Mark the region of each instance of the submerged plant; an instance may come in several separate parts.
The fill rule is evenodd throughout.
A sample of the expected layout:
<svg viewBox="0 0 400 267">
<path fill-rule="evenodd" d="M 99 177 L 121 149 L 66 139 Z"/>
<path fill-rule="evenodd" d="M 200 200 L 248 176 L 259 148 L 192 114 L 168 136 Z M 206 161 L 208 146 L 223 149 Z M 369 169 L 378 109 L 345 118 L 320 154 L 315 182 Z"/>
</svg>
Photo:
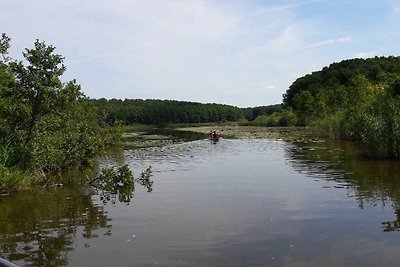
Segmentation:
<svg viewBox="0 0 400 267">
<path fill-rule="evenodd" d="M 140 178 L 138 178 L 138 182 L 143 186 L 145 186 L 148 190 L 148 192 L 151 192 L 152 190 L 153 181 L 151 181 L 152 173 L 152 167 L 150 166 L 147 168 L 141 173 Z"/>
<path fill-rule="evenodd" d="M 135 189 L 135 182 L 137 182 L 141 185 L 146 187 L 149 193 L 152 191 L 152 187 L 153 181 L 151 181 L 152 171 L 150 166 L 145 170 L 141 173 L 140 177 L 136 179 L 126 163 L 125 165 L 121 166 L 116 169 L 115 167 L 106 167 L 102 169 L 100 175 L 95 179 L 90 182 L 91 185 L 101 190 L 100 195 L 100 199 L 105 203 L 110 201 L 115 204 L 117 196 L 120 202 L 129 203 L 133 196 L 133 193 Z"/>
</svg>

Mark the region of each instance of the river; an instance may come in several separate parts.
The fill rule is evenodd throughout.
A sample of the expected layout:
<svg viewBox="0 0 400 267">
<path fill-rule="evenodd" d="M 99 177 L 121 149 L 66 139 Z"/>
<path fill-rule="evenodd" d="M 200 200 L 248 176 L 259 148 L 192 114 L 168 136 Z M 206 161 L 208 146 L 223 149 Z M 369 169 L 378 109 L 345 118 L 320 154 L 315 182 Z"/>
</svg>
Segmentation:
<svg viewBox="0 0 400 267">
<path fill-rule="evenodd" d="M 118 155 L 110 155 L 100 161 L 100 166 L 126 163 L 136 175 L 151 164 L 153 172 L 153 191 L 137 186 L 135 191 L 123 196 L 114 195 L 104 198 L 104 193 L 89 187 L 67 186 L 0 197 L 0 256 L 22 266 L 396 266 L 400 265 L 398 254 L 400 247 L 400 167 L 397 161 L 375 161 L 363 159 L 354 145 L 342 142 L 287 142 L 277 139 L 223 139 L 215 144 L 205 140 L 169 144 L 165 146 L 124 150 Z"/>
</svg>

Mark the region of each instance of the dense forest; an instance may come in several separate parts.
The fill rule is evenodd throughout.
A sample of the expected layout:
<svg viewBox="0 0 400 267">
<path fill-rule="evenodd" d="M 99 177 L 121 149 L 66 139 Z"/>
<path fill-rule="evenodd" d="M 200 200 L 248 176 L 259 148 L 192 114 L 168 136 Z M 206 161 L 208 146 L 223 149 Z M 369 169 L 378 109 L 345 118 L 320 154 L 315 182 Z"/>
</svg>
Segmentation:
<svg viewBox="0 0 400 267">
<path fill-rule="evenodd" d="M 282 104 L 244 108 L 239 108 L 235 106 L 211 103 L 206 104 L 202 103 L 170 100 L 155 100 L 149 99 L 145 100 L 139 99 L 127 99 L 123 100 L 117 99 L 112 99 L 108 100 L 103 98 L 101 99 L 92 99 L 90 100 L 98 109 L 109 125 L 113 125 L 117 122 L 125 124 L 140 123 L 144 124 L 163 125 L 173 123 L 198 123 L 221 122 L 236 122 L 243 119 L 249 121 L 253 121 L 258 117 L 264 115 L 270 115 L 282 110 Z"/>
<path fill-rule="evenodd" d="M 214 122 L 237 121 L 244 117 L 242 109 L 230 105 L 214 104 L 205 104 L 193 102 L 176 101 L 168 100 L 152 100 L 130 99 L 121 100 L 117 99 L 105 100 L 107 99 L 92 99 L 91 102 L 98 107 L 99 111 L 106 119 L 109 125 L 114 125 L 117 121 L 126 124 L 138 123 L 147 124 L 162 125 L 170 123 L 201 123 Z"/>
<path fill-rule="evenodd" d="M 322 117 L 342 109 L 364 101 L 366 97 L 370 97 L 387 86 L 391 84 L 400 77 L 400 57 L 377 57 L 368 59 L 356 59 L 346 60 L 339 63 L 334 63 L 320 70 L 296 79 L 283 96 L 283 104 L 302 113 L 306 113 Z"/>
<path fill-rule="evenodd" d="M 369 157 L 385 157 L 400 158 L 400 57 L 374 57 L 376 58 L 346 60 L 339 63 L 335 63 L 321 70 L 297 79 L 289 88 L 283 98 L 283 102 L 286 109 L 291 110 L 296 114 L 296 124 L 317 126 L 324 134 L 338 138 L 363 142 Z"/>
</svg>

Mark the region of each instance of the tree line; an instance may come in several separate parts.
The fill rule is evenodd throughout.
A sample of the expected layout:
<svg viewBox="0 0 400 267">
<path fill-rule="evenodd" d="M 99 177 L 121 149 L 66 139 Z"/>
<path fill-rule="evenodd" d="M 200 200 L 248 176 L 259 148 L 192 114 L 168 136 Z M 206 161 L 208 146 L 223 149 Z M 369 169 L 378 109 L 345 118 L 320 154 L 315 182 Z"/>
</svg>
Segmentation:
<svg viewBox="0 0 400 267">
<path fill-rule="evenodd" d="M 89 100 L 97 107 L 98 111 L 109 125 L 114 125 L 119 122 L 127 125 L 137 123 L 159 125 L 164 125 L 174 123 L 201 123 L 224 122 L 236 122 L 242 120 L 253 121 L 258 117 L 264 115 L 271 115 L 282 110 L 283 106 L 280 104 L 242 108 L 230 105 L 210 103 L 203 103 L 183 101 L 149 99 L 145 100 L 141 99 L 109 99 L 102 98 Z"/>
<path fill-rule="evenodd" d="M 193 102 L 166 100 L 156 100 L 150 99 L 146 100 L 136 99 L 127 99 L 123 100 L 117 99 L 108 100 L 103 98 L 101 99 L 92 99 L 90 100 L 98 109 L 101 114 L 105 117 L 107 122 L 111 125 L 115 125 L 116 121 L 125 124 L 139 123 L 146 124 L 161 125 L 171 123 L 200 123 L 215 122 L 238 121 L 244 117 L 243 110 L 234 106 L 219 104 L 205 104 Z"/>
</svg>

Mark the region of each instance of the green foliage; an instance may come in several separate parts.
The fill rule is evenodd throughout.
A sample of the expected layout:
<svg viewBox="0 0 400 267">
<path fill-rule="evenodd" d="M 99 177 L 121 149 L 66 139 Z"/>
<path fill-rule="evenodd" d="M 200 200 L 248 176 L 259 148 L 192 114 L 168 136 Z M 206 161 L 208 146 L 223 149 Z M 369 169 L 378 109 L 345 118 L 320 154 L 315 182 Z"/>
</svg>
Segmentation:
<svg viewBox="0 0 400 267">
<path fill-rule="evenodd" d="M 100 182 L 102 187 L 109 189 L 119 188 L 134 187 L 135 181 L 139 183 L 140 185 L 145 186 L 149 189 L 153 186 L 153 181 L 151 181 L 152 174 L 152 170 L 151 165 L 147 168 L 141 173 L 139 178 L 135 179 L 133 174 L 126 163 L 125 165 L 121 166 L 116 169 L 113 167 L 106 167 L 101 170 L 100 175 L 90 183 L 93 184 L 96 182 Z"/>
<path fill-rule="evenodd" d="M 314 127 L 315 125 L 315 129 L 319 135 L 324 137 L 341 139 L 348 138 L 352 135 L 350 130 L 349 119 L 346 112 L 338 112 L 330 116 L 327 116 L 315 122 Z"/>
<path fill-rule="evenodd" d="M 2 33 L 2 35 L 0 39 L 0 55 L 2 56 L 2 60 L 4 61 L 8 61 L 9 59 L 8 54 L 8 50 L 10 46 L 10 44 L 11 38 L 10 38 L 4 33 Z M 1 59 L 0 61 L 1 63 Z"/>
<path fill-rule="evenodd" d="M 315 100 L 313 96 L 310 91 L 303 91 L 293 97 L 295 98 L 293 99 L 294 103 L 294 107 L 296 110 L 300 110 L 306 114 L 310 114 L 313 112 L 314 108 L 314 102 Z"/>
<path fill-rule="evenodd" d="M 102 124 L 103 119 L 99 118 L 97 107 L 88 101 L 81 91 L 80 85 L 74 80 L 64 83 L 60 79 L 66 68 L 63 63 L 64 57 L 55 53 L 55 47 L 36 40 L 32 49 L 26 49 L 23 54 L 25 61 L 15 61 L 5 56 L 9 47 L 10 38 L 3 34 L 0 40 L 0 52 L 3 56 L 3 61 L 0 60 L 0 164 L 14 170 L 10 173 L 17 173 L 14 169 L 45 174 L 54 173 L 77 167 L 83 168 L 89 166 L 92 159 L 104 151 L 105 146 L 118 139 L 121 135 L 120 131 L 108 125 Z"/>
<path fill-rule="evenodd" d="M 296 113 L 291 109 L 290 108 L 288 109 L 282 110 L 281 114 L 280 112 L 279 126 L 296 126 L 298 121 Z"/>
<path fill-rule="evenodd" d="M 0 164 L 0 195 L 3 194 L 13 193 L 14 192 L 25 186 L 26 182 L 26 175 L 21 172 L 17 170 L 11 170 L 3 165 L 4 164 Z"/>
<path fill-rule="evenodd" d="M 139 184 L 146 187 L 148 190 L 148 192 L 151 192 L 152 190 L 153 181 L 151 181 L 152 173 L 152 167 L 150 166 L 143 171 L 138 179 Z"/>
<path fill-rule="evenodd" d="M 262 115 L 258 116 L 255 120 L 251 121 L 244 122 L 240 122 L 239 125 L 246 126 L 261 126 L 272 127 L 281 126 L 285 127 L 289 126 L 293 126 L 297 125 L 297 123 L 298 119 L 296 114 L 293 110 L 289 108 L 290 109 L 284 109 L 280 111 L 272 113 L 273 114 L 267 115 Z"/>
<path fill-rule="evenodd" d="M 390 92 L 392 96 L 393 97 L 397 98 L 400 97 L 400 79 L 398 79 L 394 81 L 390 88 Z"/>
<path fill-rule="evenodd" d="M 204 104 L 193 102 L 176 101 L 166 100 L 149 100 L 129 99 L 121 100 L 113 99 L 109 100 L 103 99 L 91 100 L 99 109 L 99 113 L 105 123 L 109 125 L 115 125 L 118 121 L 127 124 L 133 124 L 137 123 L 159 125 L 163 125 L 171 123 L 199 123 L 214 122 L 237 121 L 243 117 L 243 111 L 239 108 L 233 106 L 217 104 Z"/>
<path fill-rule="evenodd" d="M 26 169 L 27 166 L 30 159 L 30 152 L 19 144 L 14 142 L 16 141 L 9 137 L 3 137 L 0 141 L 0 164 L 8 168 Z"/>
<path fill-rule="evenodd" d="M 394 81 L 392 85 L 376 90 L 375 86 L 360 87 L 356 93 L 361 101 L 338 112 L 324 117 L 316 122 L 317 129 L 322 135 L 342 139 L 346 139 L 361 142 L 369 158 L 400 158 L 400 99 L 395 93 L 398 83 Z"/>
<path fill-rule="evenodd" d="M 361 59 L 348 60 L 334 64 L 321 70 L 297 79 L 290 87 L 284 96 L 284 103 L 292 108 L 297 112 L 298 118 L 297 124 L 314 125 L 319 133 L 325 136 L 362 142 L 369 157 L 388 158 L 400 158 L 400 79 L 400 57 L 383 58 Z"/>
<path fill-rule="evenodd" d="M 54 53 L 55 47 L 47 45 L 43 42 L 36 41 L 33 49 L 26 49 L 23 55 L 28 64 L 27 66 L 21 61 L 14 61 L 9 64 L 9 68 L 14 75 L 15 81 L 15 85 L 12 89 L 12 94 L 9 96 L 13 102 L 18 104 L 24 107 L 24 115 L 18 123 L 24 132 L 23 141 L 25 145 L 29 143 L 34 136 L 36 124 L 44 115 L 53 114 L 61 108 L 58 94 L 63 94 L 64 89 L 62 83 L 59 77 L 64 73 L 66 67 L 62 64 L 63 57 Z"/>
<path fill-rule="evenodd" d="M 357 118 L 357 127 L 361 141 L 364 143 L 369 157 L 378 158 L 400 158 L 400 99 L 388 98 L 382 101 L 377 101 L 369 108 L 360 113 Z"/>
<path fill-rule="evenodd" d="M 364 59 L 355 59 L 345 60 L 339 63 L 334 63 L 329 66 L 324 68 L 320 71 L 317 71 L 299 78 L 291 85 L 284 95 L 283 100 L 284 105 L 289 106 L 296 109 L 294 100 L 297 95 L 304 91 L 309 91 L 314 98 L 319 91 L 324 91 L 328 97 L 335 93 L 334 98 L 330 99 L 331 107 L 334 107 L 336 103 L 341 105 L 345 103 L 343 97 L 349 100 L 348 89 L 352 88 L 351 84 L 357 76 L 361 77 L 365 77 L 366 80 L 373 85 L 386 84 L 390 84 L 400 76 L 400 57 L 374 57 L 376 58 Z M 340 103 L 335 102 L 336 96 Z"/>
<path fill-rule="evenodd" d="M 249 121 L 251 121 L 255 119 L 259 116 L 264 115 L 272 115 L 273 113 L 281 111 L 283 107 L 282 108 L 282 104 L 275 104 L 277 105 L 261 106 L 250 108 L 244 108 L 243 110 L 245 115 L 245 119 L 246 119 Z"/>
<path fill-rule="evenodd" d="M 127 164 L 124 165 L 118 168 L 117 173 L 117 174 L 115 177 L 114 182 L 115 184 L 119 184 L 121 186 L 126 186 L 130 185 L 130 186 L 134 185 L 134 178 L 133 174 L 130 170 Z"/>
<path fill-rule="evenodd" d="M 102 183 L 104 187 L 109 189 L 113 188 L 134 187 L 134 177 L 127 164 L 126 164 L 122 166 L 117 168 L 117 170 L 116 171 L 114 167 L 104 168 L 102 169 L 100 175 L 97 179 L 102 182 Z"/>
<path fill-rule="evenodd" d="M 10 162 L 13 152 L 13 148 L 10 141 L 8 140 L 2 140 L 2 142 L 0 142 L 0 164 L 2 164 L 4 166 L 8 165 L 9 161 Z"/>
</svg>

